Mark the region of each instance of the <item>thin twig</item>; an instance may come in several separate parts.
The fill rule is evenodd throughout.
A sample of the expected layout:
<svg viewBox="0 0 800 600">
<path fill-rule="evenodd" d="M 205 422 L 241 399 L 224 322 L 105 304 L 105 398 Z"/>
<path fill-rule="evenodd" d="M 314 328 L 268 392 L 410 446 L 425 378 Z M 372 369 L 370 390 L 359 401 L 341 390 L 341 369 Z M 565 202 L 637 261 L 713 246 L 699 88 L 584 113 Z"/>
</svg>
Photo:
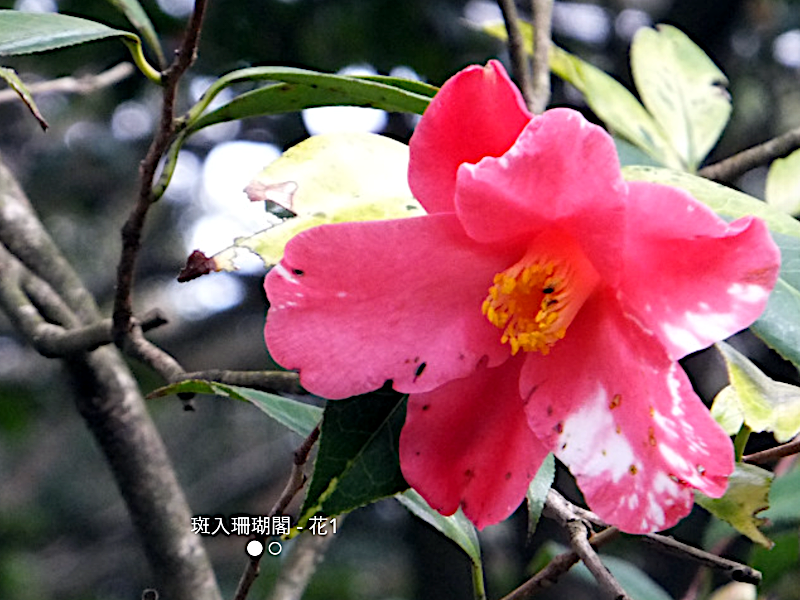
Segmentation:
<svg viewBox="0 0 800 600">
<path fill-rule="evenodd" d="M 553 0 L 531 0 L 531 4 L 533 16 L 534 35 L 534 44 L 532 62 L 532 94 L 529 101 L 529 107 L 534 114 L 542 113 L 546 108 L 551 95 L 549 56 L 552 40 L 551 40 L 553 5 Z"/>
<path fill-rule="evenodd" d="M 690 559 L 704 566 L 710 567 L 722 572 L 734 581 L 738 581 L 757 585 L 761 582 L 762 576 L 760 572 L 744 564 L 717 556 L 694 547 L 680 542 L 670 537 L 657 534 L 648 534 L 640 537 L 645 541 L 658 548 L 677 556 Z"/>
<path fill-rule="evenodd" d="M 557 583 L 559 578 L 581 559 L 574 550 L 565 552 L 556 556 L 543 568 L 523 584 L 506 596 L 501 600 L 527 600 L 540 591 Z M 620 533 L 616 528 L 610 527 L 590 537 L 589 542 L 593 548 L 597 548 L 618 537 Z"/>
<path fill-rule="evenodd" d="M 99 74 L 76 77 L 70 76 L 42 82 L 33 83 L 26 86 L 29 92 L 33 95 L 52 93 L 65 93 L 88 94 L 103 88 L 112 86 L 131 75 L 135 72 L 135 67 L 130 63 L 125 62 L 117 65 Z M 20 98 L 14 90 L 1 90 L 0 95 L 0 103 L 10 102 Z"/>
<path fill-rule="evenodd" d="M 174 107 L 179 81 L 195 60 L 207 0 L 196 0 L 195 7 L 182 43 L 176 54 L 174 61 L 162 75 L 164 89 L 159 127 L 147 153 L 140 166 L 140 188 L 137 202 L 122 229 L 122 250 L 117 270 L 117 286 L 114 304 L 113 319 L 114 341 L 123 348 L 130 331 L 133 313 L 132 298 L 132 291 L 135 268 L 141 243 L 142 232 L 148 212 L 154 200 L 152 187 L 159 160 L 169 146 L 175 135 Z"/>
<path fill-rule="evenodd" d="M 754 168 L 771 163 L 775 159 L 780 158 L 789 154 L 800 147 L 800 128 L 795 128 L 787 133 L 756 146 L 752 147 L 711 165 L 704 167 L 698 171 L 698 175 L 720 182 L 731 182 L 741 175 Z"/>
<path fill-rule="evenodd" d="M 800 436 L 798 436 L 787 443 L 742 457 L 742 461 L 756 464 L 763 464 L 775 461 L 785 457 L 800 453 Z"/>
<path fill-rule="evenodd" d="M 589 542 L 590 526 L 575 509 L 576 507 L 567 501 L 551 488 L 543 513 L 544 515 L 555 520 L 567 530 L 572 548 L 593 575 L 604 592 L 616 600 L 630 600 L 626 592 L 604 565 Z"/>
<path fill-rule="evenodd" d="M 514 0 L 498 0 L 498 4 L 501 10 L 508 36 L 508 41 L 513 73 L 528 107 L 532 110 L 533 88 L 531 84 L 531 78 L 530 65 L 524 39 L 519 26 L 519 18 Z"/>
<path fill-rule="evenodd" d="M 196 379 L 252 388 L 272 393 L 303 394 L 308 393 L 300 386 L 298 374 L 294 372 L 276 371 L 233 371 L 216 369 L 183 373 L 177 381 Z"/>
<path fill-rule="evenodd" d="M 294 454 L 293 467 L 286 485 L 282 493 L 270 511 L 269 517 L 282 515 L 292 500 L 305 484 L 306 480 L 304 468 L 313 447 L 316 443 L 320 434 L 320 427 L 316 426 Z M 233 600 L 245 600 L 250 589 L 260 572 L 260 564 L 261 556 L 253 556 L 248 562 L 239 581 Z M 262 543 L 266 540 L 266 536 L 258 538 Z"/>
</svg>

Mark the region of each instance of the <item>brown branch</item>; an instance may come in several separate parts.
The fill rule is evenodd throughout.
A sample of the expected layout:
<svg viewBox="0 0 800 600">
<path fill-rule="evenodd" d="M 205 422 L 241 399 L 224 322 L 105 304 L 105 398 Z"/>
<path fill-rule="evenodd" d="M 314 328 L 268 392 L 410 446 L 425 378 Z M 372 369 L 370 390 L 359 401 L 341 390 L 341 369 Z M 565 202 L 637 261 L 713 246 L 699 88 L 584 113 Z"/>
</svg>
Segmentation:
<svg viewBox="0 0 800 600">
<path fill-rule="evenodd" d="M 549 55 L 552 42 L 551 38 L 553 6 L 553 0 L 531 0 L 534 32 L 534 43 L 532 63 L 532 92 L 529 103 L 532 112 L 538 114 L 545 110 L 549 102 L 551 93 Z"/>
<path fill-rule="evenodd" d="M 558 582 L 558 579 L 580 560 L 579 555 L 573 550 L 557 555 L 548 564 L 522 585 L 503 598 L 502 600 L 527 600 L 542 590 Z M 592 547 L 597 548 L 618 537 L 620 532 L 616 528 L 610 527 L 590 537 L 588 541 Z"/>
<path fill-rule="evenodd" d="M 141 244 L 142 233 L 148 212 L 154 201 L 152 187 L 159 161 L 175 137 L 175 101 L 179 82 L 182 76 L 192 65 L 196 57 L 202 23 L 206 8 L 207 0 L 196 0 L 195 7 L 182 43 L 176 54 L 174 61 L 162 74 L 163 88 L 162 106 L 159 127 L 147 153 L 140 166 L 140 187 L 137 201 L 122 229 L 122 249 L 117 271 L 117 284 L 113 315 L 113 330 L 115 342 L 121 347 L 125 346 L 131 327 L 133 312 L 132 292 L 135 268 Z"/>
<path fill-rule="evenodd" d="M 508 42 L 513 74 L 528 106 L 532 111 L 533 87 L 532 89 L 530 66 L 524 39 L 519 26 L 519 18 L 514 0 L 498 0 L 498 4 L 502 13 L 508 37 Z"/>
<path fill-rule="evenodd" d="M 544 515 L 555 520 L 567 530 L 573 550 L 586 566 L 595 578 L 603 591 L 608 595 L 616 600 L 631 600 L 626 592 L 602 563 L 589 541 L 590 525 L 583 519 L 583 515 L 575 510 L 575 506 L 568 502 L 551 488 L 543 513 Z"/>
<path fill-rule="evenodd" d="M 787 443 L 765 450 L 745 456 L 741 459 L 745 462 L 756 464 L 763 464 L 775 461 L 785 457 L 794 455 L 800 453 L 800 434 Z"/>
<path fill-rule="evenodd" d="M 52 93 L 65 93 L 88 94 L 103 88 L 112 86 L 133 74 L 136 69 L 131 63 L 121 63 L 108 70 L 98 74 L 79 77 L 70 76 L 26 85 L 29 92 L 33 95 Z M 0 95 L 0 103 L 16 101 L 19 97 L 14 90 L 1 90 Z"/>
<path fill-rule="evenodd" d="M 220 596 L 211 566 L 200 539 L 190 531 L 191 514 L 161 439 L 147 411 L 137 384 L 124 360 L 116 348 L 104 347 L 91 352 L 80 352 L 70 357 L 66 364 L 76 383 L 75 403 L 108 462 L 137 531 L 159 587 L 165 596 L 175 600 L 218 600 Z M 9 171 L 0 162 L 0 241 L 4 250 L 0 256 L 0 283 L 2 303 L 22 337 L 33 343 L 32 334 L 38 325 L 47 324 L 42 315 L 55 316 L 69 326 L 89 326 L 101 320 L 101 315 L 92 297 L 42 226 L 18 184 Z M 39 285 L 31 278 L 26 289 L 34 290 L 37 304 L 47 303 L 49 297 L 55 295 L 60 299 L 46 310 L 40 311 L 23 290 L 27 269 L 42 280 Z"/>
<path fill-rule="evenodd" d="M 320 434 L 319 424 L 308 436 L 294 454 L 293 467 L 286 485 L 281 495 L 276 502 L 269 513 L 270 517 L 283 514 L 290 503 L 296 495 L 305 485 L 306 479 L 304 468 L 313 447 L 316 443 Z M 259 574 L 261 556 L 255 556 L 250 559 L 241 576 L 233 600 L 246 600 L 249 591 Z M 265 535 L 257 538 L 263 544 L 266 539 Z"/>
<path fill-rule="evenodd" d="M 698 175 L 720 182 L 731 182 L 741 175 L 754 168 L 771 163 L 775 159 L 784 157 L 800 147 L 800 128 L 795 128 L 787 133 L 756 146 L 752 147 L 711 165 L 704 167 L 698 171 Z"/>
</svg>

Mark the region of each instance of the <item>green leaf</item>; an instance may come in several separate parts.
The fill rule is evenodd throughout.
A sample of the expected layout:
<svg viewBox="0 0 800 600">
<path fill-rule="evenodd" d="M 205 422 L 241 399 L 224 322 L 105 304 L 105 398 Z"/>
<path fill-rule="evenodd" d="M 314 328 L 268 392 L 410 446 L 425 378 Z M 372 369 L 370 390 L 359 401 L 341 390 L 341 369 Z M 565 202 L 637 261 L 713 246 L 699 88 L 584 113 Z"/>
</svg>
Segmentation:
<svg viewBox="0 0 800 600">
<path fill-rule="evenodd" d="M 788 441 L 800 432 L 800 387 L 773 380 L 766 375 L 748 359 L 729 345 L 721 342 L 716 345 L 726 362 L 732 391 L 717 396 L 712 407 L 712 415 L 732 415 L 726 418 L 732 421 L 734 415 L 738 414 L 745 424 L 754 432 L 772 432 L 776 440 L 782 443 Z"/>
<path fill-rule="evenodd" d="M 422 83 L 387 77 L 369 77 L 338 75 L 287 67 L 255 67 L 232 72 L 215 81 L 201 100 L 188 113 L 187 124 L 189 132 L 195 132 L 207 126 L 223 122 L 262 115 L 301 110 L 312 107 L 342 105 L 372 107 L 390 111 L 422 114 L 438 88 Z M 242 94 L 226 104 L 207 114 L 202 114 L 216 95 L 225 88 L 238 82 L 271 81 L 277 83 Z"/>
<path fill-rule="evenodd" d="M 48 124 L 39 110 L 29 90 L 28 89 L 12 68 L 0 67 L 0 78 L 4 80 L 17 94 L 28 109 L 38 121 L 43 130 L 48 129 Z"/>
<path fill-rule="evenodd" d="M 609 130 L 641 149 L 659 163 L 670 167 L 681 168 L 682 164 L 680 158 L 668 141 L 665 132 L 631 92 L 615 79 L 598 68 L 553 44 L 550 54 L 550 69 L 556 75 L 571 84 L 583 94 L 588 105 L 606 125 Z M 533 29 L 529 23 L 520 20 L 519 25 L 530 54 L 533 47 Z M 505 26 L 500 22 L 485 27 L 484 31 L 502 40 L 508 39 Z"/>
<path fill-rule="evenodd" d="M 764 312 L 750 328 L 763 340 L 785 358 L 800 368 L 800 319 L 796 319 L 800 311 L 800 222 L 773 207 L 750 196 L 700 177 L 678 171 L 652 167 L 632 166 L 621 169 L 626 180 L 650 181 L 683 189 L 708 206 L 723 218 L 731 220 L 750 214 L 764 220 L 781 252 L 782 259 L 780 275 Z"/>
<path fill-rule="evenodd" d="M 149 394 L 147 398 L 153 398 L 182 393 L 189 393 L 212 394 L 252 403 L 276 421 L 302 436 L 308 436 L 318 424 L 323 412 L 321 408 L 258 390 L 201 380 L 189 380 L 169 385 L 158 389 Z"/>
<path fill-rule="evenodd" d="M 260 256 L 266 266 L 272 266 L 281 260 L 286 243 L 299 232 L 324 223 L 363 221 L 409 217 L 424 214 L 424 210 L 413 197 L 407 183 L 408 146 L 381 135 L 355 132 L 341 132 L 314 136 L 289 149 L 279 158 L 264 169 L 245 189 L 251 201 L 266 201 L 268 209 L 280 208 L 291 216 L 270 228 L 248 237 L 237 238 L 232 246 L 211 257 L 212 264 L 203 263 L 202 272 L 182 274 L 182 281 L 209 271 L 231 271 L 236 269 L 236 260 L 239 250 L 243 248 Z"/>
<path fill-rule="evenodd" d="M 136 29 L 156 56 L 160 64 L 165 65 L 165 60 L 158 36 L 154 27 L 147 14 L 141 5 L 137 0 L 108 0 L 108 2 L 121 12 Z"/>
<path fill-rule="evenodd" d="M 800 504 L 798 500 L 800 494 L 800 462 L 796 462 L 791 471 L 775 479 L 770 492 L 770 506 L 763 514 L 764 518 L 769 519 L 774 526 L 787 526 L 794 527 L 800 523 Z"/>
<path fill-rule="evenodd" d="M 395 497 L 402 504 L 413 514 L 432 526 L 454 542 L 465 551 L 470 560 L 476 599 L 486 599 L 481 552 L 477 533 L 473 525 L 466 517 L 460 508 L 452 516 L 444 516 L 430 507 L 424 499 L 413 488 Z"/>
<path fill-rule="evenodd" d="M 528 528 L 529 536 L 533 534 L 536 529 L 547 498 L 548 493 L 551 488 L 555 474 L 555 459 L 551 452 L 543 461 L 536 475 L 529 485 L 526 495 L 528 506 Z"/>
<path fill-rule="evenodd" d="M 15 55 L 42 52 L 102 39 L 120 37 L 138 41 L 138 37 L 131 33 L 111 28 L 98 22 L 56 13 L 26 13 L 10 10 L 0 10 L 0 55 Z"/>
<path fill-rule="evenodd" d="M 160 74 L 148 64 L 144 58 L 139 37 L 132 33 L 111 28 L 101 23 L 89 20 L 56 13 L 26 13 L 10 10 L 0 10 L 0 56 L 29 54 L 47 51 L 104 39 L 118 38 L 128 47 L 136 64 L 151 81 L 160 82 Z"/>
<path fill-rule="evenodd" d="M 383 498 L 394 495 L 409 488 L 400 471 L 398 451 L 399 435 L 405 420 L 406 398 L 393 392 L 380 391 L 374 393 L 345 400 L 329 401 L 324 410 L 318 451 L 311 480 L 298 522 L 302 527 L 312 515 L 321 514 L 330 517 L 338 515 Z"/>
<path fill-rule="evenodd" d="M 765 194 L 766 202 L 781 211 L 796 216 L 800 216 L 800 150 L 796 150 L 784 158 L 776 159 L 771 165 L 767 175 Z"/>
<path fill-rule="evenodd" d="M 646 108 L 655 118 L 680 156 L 685 169 L 694 172 L 719 138 L 729 119 L 731 111 L 730 97 L 725 88 L 729 81 L 705 53 L 677 28 L 660 24 L 656 30 L 649 28 L 639 29 L 634 37 L 630 51 L 632 71 L 637 90 Z"/>
<path fill-rule="evenodd" d="M 473 564 L 481 565 L 481 554 L 478 536 L 474 526 L 467 518 L 460 509 L 450 516 L 444 516 L 430 507 L 426 501 L 412 488 L 400 494 L 395 498 L 412 513 L 436 529 L 457 544 L 469 557 Z"/>
<path fill-rule="evenodd" d="M 724 496 L 716 500 L 695 491 L 695 499 L 698 504 L 717 517 L 727 522 L 744 535 L 753 541 L 765 547 L 771 547 L 772 543 L 758 528 L 765 523 L 765 519 L 754 516 L 769 506 L 768 498 L 771 484 L 774 477 L 772 473 L 756 466 L 744 463 L 737 463 L 734 473 L 730 476 L 728 487 Z"/>
</svg>

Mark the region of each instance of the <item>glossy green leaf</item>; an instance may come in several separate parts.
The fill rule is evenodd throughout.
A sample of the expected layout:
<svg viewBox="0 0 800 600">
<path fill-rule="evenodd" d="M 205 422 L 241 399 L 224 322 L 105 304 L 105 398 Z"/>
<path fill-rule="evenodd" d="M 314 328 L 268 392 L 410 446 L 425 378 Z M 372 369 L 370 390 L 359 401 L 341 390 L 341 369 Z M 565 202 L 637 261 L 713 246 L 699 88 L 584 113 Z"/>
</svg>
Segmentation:
<svg viewBox="0 0 800 600">
<path fill-rule="evenodd" d="M 14 70 L 6 67 L 0 67 L 0 79 L 3 79 L 16 93 L 32 114 L 38 121 L 43 130 L 47 130 L 48 126 L 46 121 L 36 105 L 35 101 L 27 87 L 24 83 L 18 76 Z"/>
<path fill-rule="evenodd" d="M 694 171 L 717 142 L 730 117 L 731 109 L 730 97 L 726 89 L 728 80 L 705 53 L 677 28 L 660 24 L 657 29 L 640 28 L 635 35 L 631 47 L 631 66 L 636 88 L 646 108 L 656 120 L 681 158 L 685 169 Z"/>
<path fill-rule="evenodd" d="M 541 465 L 536 475 L 529 485 L 526 495 L 528 507 L 528 529 L 529 535 L 533 535 L 538 525 L 538 523 L 545 505 L 548 493 L 551 488 L 555 474 L 555 460 L 553 454 L 549 453 Z"/>
<path fill-rule="evenodd" d="M 761 316 L 751 327 L 758 336 L 785 358 L 800 368 L 800 321 L 797 317 L 800 312 L 800 222 L 773 207 L 750 196 L 700 177 L 686 173 L 662 168 L 634 166 L 622 168 L 623 176 L 628 180 L 650 181 L 683 189 L 708 206 L 725 219 L 731 220 L 748 215 L 754 215 L 764 220 L 781 252 L 782 261 L 779 279 Z"/>
<path fill-rule="evenodd" d="M 717 517 L 725 521 L 753 541 L 766 547 L 771 547 L 772 543 L 759 529 L 766 520 L 755 515 L 769 507 L 768 499 L 771 485 L 774 475 L 768 471 L 754 465 L 743 463 L 737 463 L 734 473 L 730 476 L 728 487 L 724 496 L 716 500 L 695 491 L 695 499 L 698 504 Z"/>
<path fill-rule="evenodd" d="M 638 100 L 627 88 L 612 77 L 596 67 L 559 47 L 553 45 L 550 54 L 550 69 L 556 75 L 571 84 L 583 94 L 588 105 L 606 125 L 609 130 L 641 149 L 660 164 L 675 168 L 681 168 L 682 164 L 679 156 L 671 146 L 664 131 Z M 505 27 L 501 22 L 484 27 L 484 31 L 502 40 L 508 39 Z M 530 24 L 520 20 L 519 25 L 526 42 L 526 47 L 532 49 L 532 28 Z"/>
<path fill-rule="evenodd" d="M 156 56 L 160 64 L 165 64 L 165 60 L 158 36 L 154 27 L 147 14 L 141 5 L 137 0 L 107 0 L 118 10 L 119 10 L 136 29 Z"/>
<path fill-rule="evenodd" d="M 401 218 L 425 214 L 424 210 L 413 197 L 407 183 L 408 146 L 384 136 L 368 133 L 341 132 L 314 136 L 289 149 L 278 159 L 266 167 L 246 188 L 250 201 L 265 201 L 268 208 L 281 208 L 290 216 L 272 227 L 248 237 L 238 238 L 232 246 L 211 257 L 213 270 L 235 271 L 237 255 L 241 249 L 254 252 L 270 267 L 281 260 L 286 243 L 299 232 L 324 223 L 345 222 Z"/>
<path fill-rule="evenodd" d="M 138 41 L 138 37 L 131 33 L 111 28 L 95 21 L 54 13 L 26 13 L 10 10 L 0 10 L 0 55 L 16 55 L 41 52 L 108 38 L 125 38 Z"/>
<path fill-rule="evenodd" d="M 299 401 L 254 389 L 201 380 L 189 380 L 159 388 L 150 394 L 147 398 L 156 398 L 174 394 L 187 393 L 212 394 L 252 403 L 276 421 L 302 436 L 308 436 L 317 425 L 322 417 L 323 409 Z"/>
<path fill-rule="evenodd" d="M 398 449 L 400 432 L 405 420 L 406 398 L 390 391 L 380 391 L 374 393 L 345 400 L 329 401 L 324 410 L 318 451 L 311 480 L 298 524 L 302 526 L 313 515 L 320 514 L 330 517 L 347 512 L 359 507 L 406 490 L 408 486 L 400 471 Z"/>
<path fill-rule="evenodd" d="M 312 107 L 342 105 L 370 107 L 391 111 L 422 114 L 438 88 L 422 83 L 387 77 L 368 77 L 328 74 L 309 70 L 285 67 L 255 67 L 229 73 L 215 82 L 200 101 L 189 112 L 187 122 L 189 132 L 193 132 L 213 124 L 262 115 L 301 110 Z M 228 103 L 208 113 L 203 114 L 215 96 L 225 88 L 237 83 L 268 81 L 276 83 L 240 95 Z"/>
<path fill-rule="evenodd" d="M 413 514 L 432 526 L 461 547 L 475 565 L 481 565 L 481 554 L 478 536 L 474 526 L 467 518 L 460 509 L 451 516 L 444 516 L 430 507 L 426 501 L 414 489 L 410 489 L 396 496 L 397 500 Z"/>
<path fill-rule="evenodd" d="M 788 441 L 800 432 L 800 387 L 773 380 L 766 375 L 748 359 L 728 344 L 718 342 L 717 347 L 725 360 L 730 382 L 729 391 L 718 395 L 712 406 L 712 414 L 729 433 L 736 433 L 743 422 L 754 432 L 771 432 L 779 443 Z M 725 427 L 724 422 L 728 423 L 730 428 Z M 738 425 L 732 429 L 738 419 Z"/>
<path fill-rule="evenodd" d="M 771 165 L 767 175 L 765 194 L 766 202 L 779 210 L 794 216 L 800 216 L 800 150 L 796 150 L 784 158 L 776 159 Z"/>
<path fill-rule="evenodd" d="M 20 55 L 47 51 L 104 39 L 118 38 L 127 46 L 137 66 L 148 78 L 157 83 L 161 80 L 160 73 L 147 63 L 143 55 L 139 37 L 132 33 L 111 28 L 101 23 L 89 20 L 56 13 L 31 13 L 8 10 L 0 10 L 0 56 L 9 55 Z"/>
</svg>

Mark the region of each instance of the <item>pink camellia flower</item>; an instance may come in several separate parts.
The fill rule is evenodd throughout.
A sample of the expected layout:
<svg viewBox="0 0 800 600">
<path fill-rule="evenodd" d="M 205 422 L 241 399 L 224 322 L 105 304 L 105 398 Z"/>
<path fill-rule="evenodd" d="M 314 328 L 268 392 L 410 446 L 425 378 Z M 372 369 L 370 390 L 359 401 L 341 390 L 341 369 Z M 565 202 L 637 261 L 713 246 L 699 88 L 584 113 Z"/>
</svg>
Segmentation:
<svg viewBox="0 0 800 600">
<path fill-rule="evenodd" d="M 693 391 L 677 360 L 749 326 L 761 314 L 779 271 L 779 253 L 762 221 L 746 217 L 729 224 L 683 191 L 655 184 L 623 181 L 612 137 L 571 109 L 556 109 L 532 117 L 499 62 L 464 69 L 446 83 L 427 109 L 410 143 L 409 184 L 428 215 L 400 220 L 324 225 L 301 233 L 287 245 L 283 260 L 267 275 L 266 288 L 270 303 L 265 337 L 272 356 L 285 367 L 299 370 L 303 386 L 331 400 L 366 393 L 392 380 L 395 390 L 410 394 L 406 422 L 400 438 L 400 464 L 407 481 L 439 512 L 451 515 L 459 506 L 479 528 L 498 522 L 514 512 L 547 452 L 552 452 L 573 472 L 590 508 L 606 521 L 632 534 L 669 528 L 691 510 L 694 488 L 713 498 L 722 495 L 733 467 L 732 444 Z"/>
</svg>

